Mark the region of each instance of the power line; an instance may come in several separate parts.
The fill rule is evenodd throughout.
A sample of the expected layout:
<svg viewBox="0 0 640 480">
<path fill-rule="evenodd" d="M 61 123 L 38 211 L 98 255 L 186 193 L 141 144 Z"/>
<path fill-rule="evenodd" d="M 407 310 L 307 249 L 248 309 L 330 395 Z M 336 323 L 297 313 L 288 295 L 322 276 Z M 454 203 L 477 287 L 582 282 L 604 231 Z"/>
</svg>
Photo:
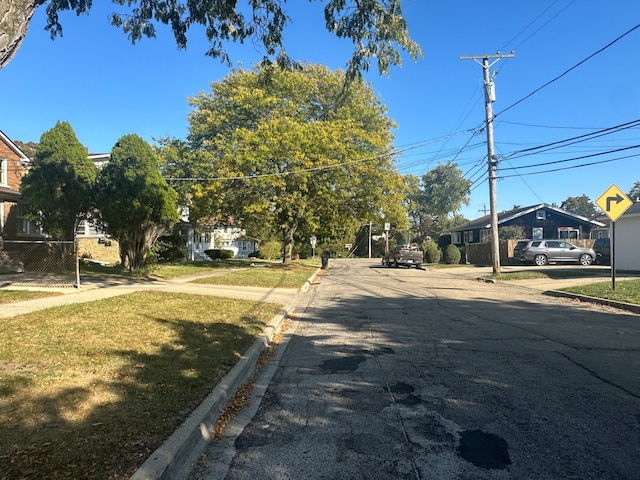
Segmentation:
<svg viewBox="0 0 640 480">
<path fill-rule="evenodd" d="M 509 50 L 516 50 L 541 30 L 558 16 L 565 10 L 574 3 L 575 0 L 572 0 L 542 25 L 527 37 L 523 41 L 516 45 Z M 525 27 L 502 47 L 500 50 L 505 50 L 509 44 L 522 34 L 526 30 L 555 5 L 559 0 L 555 0 L 554 2 L 535 18 Z"/>
<path fill-rule="evenodd" d="M 560 171 L 567 170 L 601 164 L 617 161 L 623 160 L 640 156 L 640 154 L 632 155 L 599 161 L 595 162 L 591 162 L 578 165 L 546 170 L 542 171 L 526 173 L 521 175 L 535 175 Z M 519 174 L 509 175 L 499 176 L 498 179 L 511 178 L 511 177 L 522 176 Z"/>
<path fill-rule="evenodd" d="M 520 179 L 541 203 L 545 203 L 543 201 L 537 193 L 533 189 L 525 179 L 518 171 L 515 167 L 512 169 L 516 170 L 516 172 L 520 178 Z M 510 161 L 511 160 L 505 160 L 510 164 L 513 168 L 513 166 Z M 502 154 L 499 149 L 497 150 Z"/>
<path fill-rule="evenodd" d="M 535 164 L 522 166 L 518 167 L 520 169 L 533 168 L 543 166 L 569 162 L 588 158 L 592 158 L 598 156 L 610 154 L 633 149 L 640 148 L 640 145 L 635 145 L 608 151 L 591 154 L 567 159 L 557 160 Z M 513 168 L 504 168 L 500 170 L 517 170 L 514 166 Z"/>
<path fill-rule="evenodd" d="M 494 115 L 493 120 L 500 115 L 526 100 L 546 87 L 560 79 L 592 58 L 599 54 L 613 45 L 617 42 L 637 29 L 640 28 L 640 23 L 627 31 L 603 47 L 568 69 L 564 72 L 536 89 L 524 97 L 509 106 L 500 112 Z"/>
<path fill-rule="evenodd" d="M 581 130 L 601 130 L 603 127 L 584 127 L 564 126 L 544 125 L 523 123 L 521 122 L 513 122 L 501 120 L 496 123 L 497 126 L 503 123 L 506 124 L 539 128 L 544 128 L 557 130 L 558 129 Z"/>
<path fill-rule="evenodd" d="M 624 130 L 640 126 L 640 119 L 635 120 L 586 134 L 569 138 L 525 149 L 514 151 L 505 158 L 519 158 L 540 153 L 540 151 L 545 151 L 582 142 L 614 133 Z"/>
</svg>

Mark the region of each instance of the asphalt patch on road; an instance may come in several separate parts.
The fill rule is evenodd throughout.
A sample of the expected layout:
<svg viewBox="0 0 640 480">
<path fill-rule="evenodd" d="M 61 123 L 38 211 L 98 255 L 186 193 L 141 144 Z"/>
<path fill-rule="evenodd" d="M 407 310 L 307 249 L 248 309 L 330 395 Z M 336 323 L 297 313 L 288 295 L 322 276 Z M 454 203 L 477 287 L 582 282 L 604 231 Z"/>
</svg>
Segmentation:
<svg viewBox="0 0 640 480">
<path fill-rule="evenodd" d="M 397 382 L 397 383 L 389 387 L 389 389 L 394 396 L 396 403 L 405 405 L 409 406 L 413 406 L 422 403 L 422 399 L 418 395 L 414 394 L 415 389 L 412 385 L 402 382 Z"/>
<path fill-rule="evenodd" d="M 397 382 L 397 383 L 391 386 L 390 387 L 391 392 L 395 394 L 409 394 L 414 393 L 415 389 L 412 385 L 402 382 Z"/>
<path fill-rule="evenodd" d="M 460 456 L 477 467 L 484 468 L 489 470 L 496 469 L 505 469 L 511 462 L 508 450 L 508 445 L 506 441 L 497 435 L 484 432 L 480 430 L 468 430 L 460 433 L 460 441 L 458 451 Z"/>
<path fill-rule="evenodd" d="M 326 360 L 321 362 L 320 367 L 322 370 L 329 371 L 329 373 L 338 373 L 348 371 L 356 371 L 360 364 L 367 360 L 367 357 L 359 355 L 355 356 L 351 356 Z"/>
</svg>

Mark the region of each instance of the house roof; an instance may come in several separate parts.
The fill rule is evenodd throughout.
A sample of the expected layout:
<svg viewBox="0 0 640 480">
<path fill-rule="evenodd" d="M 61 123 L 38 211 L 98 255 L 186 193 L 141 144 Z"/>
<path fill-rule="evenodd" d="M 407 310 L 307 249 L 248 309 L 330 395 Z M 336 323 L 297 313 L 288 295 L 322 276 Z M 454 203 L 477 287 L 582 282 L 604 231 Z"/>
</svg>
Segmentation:
<svg viewBox="0 0 640 480">
<path fill-rule="evenodd" d="M 622 216 L 629 215 L 640 214 L 640 201 L 635 201 L 622 215 Z"/>
<path fill-rule="evenodd" d="M 640 201 L 635 201 L 619 218 L 630 216 L 640 215 Z M 596 217 L 599 221 L 603 222 L 604 226 L 608 228 L 611 221 L 608 216 L 603 214 Z"/>
<path fill-rule="evenodd" d="M 0 140 L 1 140 L 15 153 L 19 156 L 21 160 L 25 161 L 29 161 L 29 159 L 20 149 L 5 133 L 0 130 Z"/>
<path fill-rule="evenodd" d="M 504 223 L 534 212 L 541 209 L 549 210 L 568 217 L 590 224 L 595 227 L 601 227 L 606 226 L 602 222 L 580 215 L 559 208 L 545 203 L 518 208 L 498 213 L 498 226 Z M 477 219 L 451 229 L 450 231 L 453 232 L 477 229 L 491 229 L 491 215 L 486 215 Z"/>
</svg>

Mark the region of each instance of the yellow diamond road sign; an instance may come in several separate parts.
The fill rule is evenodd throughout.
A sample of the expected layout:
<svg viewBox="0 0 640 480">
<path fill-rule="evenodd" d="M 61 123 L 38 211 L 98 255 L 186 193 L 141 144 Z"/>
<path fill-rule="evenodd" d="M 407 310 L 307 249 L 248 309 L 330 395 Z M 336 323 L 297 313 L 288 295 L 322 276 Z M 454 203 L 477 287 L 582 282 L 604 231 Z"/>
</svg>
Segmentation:
<svg viewBox="0 0 640 480">
<path fill-rule="evenodd" d="M 594 202 L 599 206 L 610 219 L 611 221 L 615 222 L 633 203 L 616 185 L 612 185 Z"/>
</svg>

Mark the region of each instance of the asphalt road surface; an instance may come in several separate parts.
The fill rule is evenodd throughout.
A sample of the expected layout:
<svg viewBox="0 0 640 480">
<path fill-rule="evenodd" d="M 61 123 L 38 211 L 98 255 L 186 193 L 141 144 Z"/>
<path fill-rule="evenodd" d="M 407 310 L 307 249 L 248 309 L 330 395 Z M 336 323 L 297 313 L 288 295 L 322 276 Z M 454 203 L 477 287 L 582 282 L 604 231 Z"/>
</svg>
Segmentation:
<svg viewBox="0 0 640 480">
<path fill-rule="evenodd" d="M 299 300 L 299 313 L 268 386 L 241 427 L 225 443 L 213 444 L 191 474 L 191 479 L 417 479 L 569 479 L 592 480 L 640 479 L 640 316 L 629 313 L 541 295 L 538 290 L 502 283 L 490 284 L 474 280 L 455 270 L 385 269 L 372 260 L 356 261 L 331 260 L 330 267 Z"/>
</svg>

